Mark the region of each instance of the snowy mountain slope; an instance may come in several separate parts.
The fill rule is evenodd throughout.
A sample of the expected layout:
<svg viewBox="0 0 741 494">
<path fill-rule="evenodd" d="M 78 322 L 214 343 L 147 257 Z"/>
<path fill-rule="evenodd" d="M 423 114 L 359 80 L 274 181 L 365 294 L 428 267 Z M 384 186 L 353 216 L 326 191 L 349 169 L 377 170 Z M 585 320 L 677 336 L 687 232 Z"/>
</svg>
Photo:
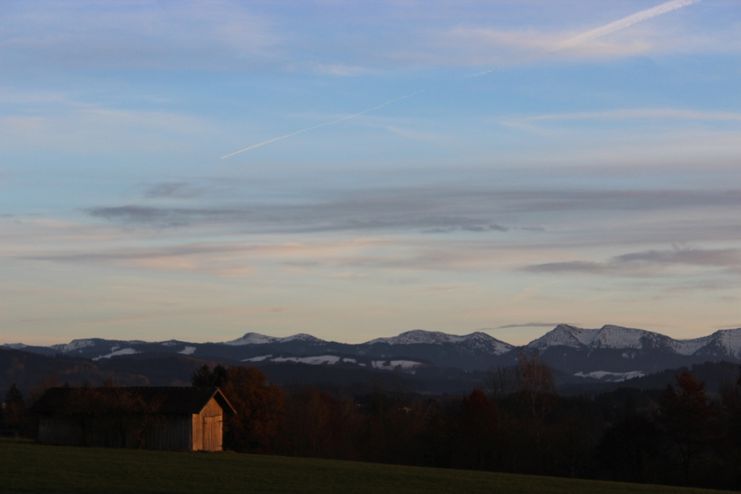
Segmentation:
<svg viewBox="0 0 741 494">
<path fill-rule="evenodd" d="M 596 336 L 597 330 L 593 329 L 585 329 L 565 324 L 561 324 L 539 338 L 532 341 L 526 345 L 526 349 L 533 349 L 541 351 L 551 347 L 560 347 L 581 348 L 587 346 Z"/>
<path fill-rule="evenodd" d="M 624 349 L 640 349 L 648 347 L 653 348 L 667 346 L 671 346 L 671 338 L 657 333 L 639 329 L 610 325 L 605 325 L 597 331 L 594 338 L 590 343 L 590 347 L 595 348 Z"/>
<path fill-rule="evenodd" d="M 297 357 L 266 355 L 261 355 L 244 359 L 243 362 L 256 363 L 293 363 L 311 365 L 339 365 L 363 367 L 368 367 L 373 369 L 386 370 L 412 371 L 417 368 L 426 365 L 422 362 L 407 360 L 375 360 L 365 361 L 350 357 L 344 357 L 336 355 L 318 355 Z"/>
<path fill-rule="evenodd" d="M 301 333 L 286 337 L 275 337 L 253 332 L 249 332 L 237 339 L 225 342 L 223 344 L 232 346 L 255 345 L 275 343 L 298 342 L 310 342 L 319 343 L 324 341 L 309 334 Z"/>
<path fill-rule="evenodd" d="M 436 331 L 416 330 L 412 330 L 401 333 L 397 336 L 384 338 L 377 338 L 366 342 L 366 345 L 384 344 L 393 346 L 396 345 L 442 345 L 446 344 L 461 345 L 465 346 L 473 350 L 477 350 L 483 352 L 488 352 L 494 355 L 500 355 L 512 350 L 514 346 L 499 340 L 483 332 L 476 332 L 465 335 L 454 335 Z"/>
<path fill-rule="evenodd" d="M 741 359 L 741 328 L 733 329 L 719 330 L 706 337 L 702 338 L 704 344 L 698 348 L 694 354 L 717 359 L 728 359 L 737 360 Z"/>
<path fill-rule="evenodd" d="M 640 329 L 630 328 L 613 325 L 606 325 L 598 329 L 586 329 L 562 324 L 527 345 L 527 348 L 542 350 L 552 347 L 562 346 L 574 348 L 601 349 L 640 349 L 648 347 L 652 348 L 666 346 L 672 346 L 672 339 L 664 335 L 657 333 Z"/>
<path fill-rule="evenodd" d="M 679 340 L 673 340 L 671 344 L 674 349 L 674 351 L 681 355 L 690 356 L 694 354 L 698 351 L 712 342 L 712 335 L 693 339 Z"/>
<path fill-rule="evenodd" d="M 647 374 L 697 363 L 725 361 L 741 363 L 741 329 L 720 330 L 701 338 L 679 340 L 651 331 L 614 325 L 607 325 L 593 329 L 561 324 L 524 346 L 515 346 L 497 339 L 481 331 L 463 335 L 449 334 L 437 331 L 411 330 L 392 337 L 378 338 L 360 344 L 351 344 L 322 340 L 305 333 L 279 337 L 250 332 L 237 339 L 223 342 L 198 343 L 176 340 L 154 342 L 111 340 L 96 338 L 81 339 L 48 347 L 11 345 L 26 352 L 48 355 L 60 355 L 97 361 L 108 361 L 137 356 L 178 355 L 231 364 L 266 361 L 312 365 L 337 363 L 350 364 L 352 359 L 371 367 L 377 362 L 423 362 L 426 368 L 457 369 L 465 371 L 481 371 L 515 365 L 521 353 L 537 353 L 546 364 L 556 370 L 570 374 L 623 373 L 641 372 Z M 413 364 L 396 365 L 402 369 L 412 369 Z M 318 356 L 341 356 L 340 360 Z"/>
<path fill-rule="evenodd" d="M 66 344 L 52 345 L 52 348 L 56 349 L 64 353 L 68 353 L 80 350 L 94 346 L 98 340 L 94 339 L 77 339 L 73 340 Z"/>
<path fill-rule="evenodd" d="M 707 361 L 741 361 L 741 330 L 718 331 L 709 336 L 686 340 L 675 340 L 665 335 L 640 329 L 611 325 L 606 325 L 598 329 L 586 329 L 568 325 L 560 325 L 527 345 L 525 349 L 538 353 L 545 363 L 554 368 L 577 375 L 584 375 L 595 372 L 620 373 L 642 372 L 646 374 Z"/>
</svg>

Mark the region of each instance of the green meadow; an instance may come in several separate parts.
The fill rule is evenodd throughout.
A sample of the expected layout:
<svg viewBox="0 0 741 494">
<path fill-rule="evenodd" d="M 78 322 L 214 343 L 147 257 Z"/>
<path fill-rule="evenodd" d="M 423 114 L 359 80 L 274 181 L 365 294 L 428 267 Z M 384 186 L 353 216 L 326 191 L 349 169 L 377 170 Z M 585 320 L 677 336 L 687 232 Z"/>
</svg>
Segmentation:
<svg viewBox="0 0 741 494">
<path fill-rule="evenodd" d="M 110 493 L 220 493 L 357 493 L 379 494 L 402 493 L 447 493 L 474 494 L 479 493 L 524 494 L 677 493 L 693 493 L 716 492 L 707 490 L 507 474 L 375 464 L 354 462 L 239 454 L 229 452 L 212 454 L 43 446 L 28 442 L 0 440 L 0 493 Z"/>
</svg>

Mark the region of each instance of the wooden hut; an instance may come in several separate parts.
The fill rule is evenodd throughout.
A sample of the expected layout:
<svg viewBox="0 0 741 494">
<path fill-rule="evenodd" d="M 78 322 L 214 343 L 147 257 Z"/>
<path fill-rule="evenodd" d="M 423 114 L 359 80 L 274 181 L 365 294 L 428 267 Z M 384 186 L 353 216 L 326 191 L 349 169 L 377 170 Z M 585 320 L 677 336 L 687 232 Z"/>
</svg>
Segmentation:
<svg viewBox="0 0 741 494">
<path fill-rule="evenodd" d="M 102 447 L 124 447 L 169 450 L 208 451 L 221 451 L 223 447 L 223 423 L 225 415 L 236 412 L 219 388 L 162 387 L 125 387 L 75 388 L 49 388 L 32 408 L 38 418 L 38 441 L 42 443 Z"/>
</svg>

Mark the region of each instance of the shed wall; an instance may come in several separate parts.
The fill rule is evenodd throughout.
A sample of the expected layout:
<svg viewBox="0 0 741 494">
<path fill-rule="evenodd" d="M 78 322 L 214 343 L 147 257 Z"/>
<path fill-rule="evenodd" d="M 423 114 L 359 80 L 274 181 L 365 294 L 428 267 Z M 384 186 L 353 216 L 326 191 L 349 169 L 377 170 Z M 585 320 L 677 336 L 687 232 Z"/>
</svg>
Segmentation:
<svg viewBox="0 0 741 494">
<path fill-rule="evenodd" d="M 178 415 L 174 416 L 165 416 L 153 417 L 154 423 L 147 427 L 147 431 L 145 435 L 144 447 L 148 449 L 167 450 L 191 450 L 191 423 L 190 418 L 186 415 Z"/>
<path fill-rule="evenodd" d="M 67 445 L 83 445 L 84 434 L 81 422 L 64 418 L 48 417 L 41 417 L 39 421 L 38 438 L 40 442 L 48 444 Z"/>
<path fill-rule="evenodd" d="M 146 416 L 93 417 L 89 416 L 44 416 L 39 419 L 38 439 L 41 443 L 80 446 L 157 449 L 164 450 L 190 450 L 191 442 L 191 421 L 189 415 L 150 415 Z"/>
<path fill-rule="evenodd" d="M 220 404 L 213 397 L 198 414 L 193 414 L 192 419 L 192 450 L 197 451 L 223 451 L 223 410 Z"/>
</svg>

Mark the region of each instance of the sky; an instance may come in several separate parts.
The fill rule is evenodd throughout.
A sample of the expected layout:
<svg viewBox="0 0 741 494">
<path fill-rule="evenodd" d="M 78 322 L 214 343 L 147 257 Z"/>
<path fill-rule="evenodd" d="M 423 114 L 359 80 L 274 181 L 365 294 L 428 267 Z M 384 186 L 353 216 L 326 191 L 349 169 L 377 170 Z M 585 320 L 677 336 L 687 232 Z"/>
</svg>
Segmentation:
<svg viewBox="0 0 741 494">
<path fill-rule="evenodd" d="M 658 331 L 682 339 L 741 325 L 741 6 L 737 0 L 611 0 L 386 0 L 118 1 L 6 1 L 0 2 L 0 342 L 47 344 L 87 337 L 155 340 L 224 341 L 252 330 L 278 337 L 304 331 L 326 339 L 357 342 L 419 328 L 462 334 L 481 329 L 510 343 L 526 343 L 561 322 L 594 328 L 609 323 Z"/>
</svg>

